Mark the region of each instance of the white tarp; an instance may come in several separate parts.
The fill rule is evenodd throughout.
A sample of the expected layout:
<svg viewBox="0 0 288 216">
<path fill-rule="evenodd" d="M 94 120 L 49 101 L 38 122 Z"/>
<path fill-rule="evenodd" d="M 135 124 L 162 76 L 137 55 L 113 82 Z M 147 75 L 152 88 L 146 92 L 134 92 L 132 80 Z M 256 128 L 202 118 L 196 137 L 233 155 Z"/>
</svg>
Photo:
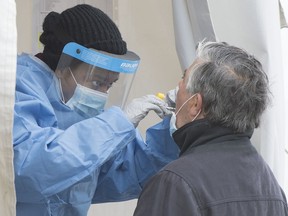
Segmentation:
<svg viewBox="0 0 288 216">
<path fill-rule="evenodd" d="M 279 7 L 278 1 L 264 0 L 216 0 L 218 1 L 209 0 L 202 3 L 207 2 L 217 41 L 225 41 L 230 44 L 238 46 L 245 49 L 256 56 L 262 63 L 265 70 L 269 76 L 272 94 L 273 94 L 272 105 L 265 113 L 262 119 L 261 128 L 257 129 L 253 137 L 253 141 L 259 151 L 270 166 L 279 182 L 287 194 L 288 192 L 288 183 L 287 174 L 288 170 L 287 163 L 287 153 L 285 153 L 285 144 L 287 145 L 285 134 L 287 134 L 287 115 L 284 110 L 287 110 L 287 99 L 285 99 L 285 84 L 284 73 L 282 65 Z M 178 16 L 183 13 L 187 15 L 188 5 L 192 5 L 197 7 L 200 1 L 194 0 L 173 0 L 174 11 L 179 10 L 174 18 L 175 32 L 175 36 L 179 35 L 178 31 L 182 34 L 188 34 L 187 38 L 181 38 L 181 42 L 176 36 L 176 47 L 186 45 L 193 52 L 191 45 L 190 47 L 191 40 L 197 43 L 193 37 L 191 32 L 191 23 L 185 22 L 181 22 Z M 181 62 L 183 62 L 184 56 L 189 55 L 189 52 L 176 49 Z M 197 13 L 203 12 L 202 9 L 194 8 Z M 179 29 L 183 30 L 181 33 Z"/>
<path fill-rule="evenodd" d="M 16 39 L 16 6 L 14 0 L 0 0 L 0 12 L 1 16 L 0 23 L 0 45 L 1 49 L 0 56 L 0 102 L 0 144 L 0 215 L 11 216 L 16 215 L 16 200 L 14 186 L 13 156 L 12 138 L 13 113 L 15 85 L 16 63 L 17 44 Z"/>
<path fill-rule="evenodd" d="M 281 30 L 281 43 L 282 41 L 281 48 L 282 46 L 283 71 L 284 77 L 283 75 L 284 85 L 284 96 L 283 100 L 286 106 L 285 112 L 283 116 L 284 119 L 285 117 L 285 122 L 288 122 L 288 116 L 287 111 L 288 103 L 288 99 L 287 95 L 288 91 L 288 83 L 287 85 L 288 79 L 288 72 L 287 74 L 288 68 L 288 61 L 287 63 L 288 55 L 288 28 L 287 24 L 288 10 L 288 1 L 286 0 L 280 0 L 280 1 L 282 5 L 281 24 L 282 29 Z M 287 169 L 288 165 L 288 134 L 286 131 L 285 136 L 285 150 L 286 154 L 285 158 L 284 165 L 282 165 L 284 171 L 283 176 L 284 174 L 284 179 L 286 191 L 286 195 L 287 195 L 288 187 L 288 173 Z M 287 130 L 287 125 L 285 129 Z"/>
<path fill-rule="evenodd" d="M 205 38 L 208 40 L 215 40 L 215 36 L 210 17 L 207 1 L 203 0 L 195 0 L 191 1 L 183 0 L 172 0 L 173 8 L 174 28 L 175 34 L 176 48 L 182 70 L 183 71 L 189 67 L 195 56 L 195 48 L 198 42 Z"/>
</svg>

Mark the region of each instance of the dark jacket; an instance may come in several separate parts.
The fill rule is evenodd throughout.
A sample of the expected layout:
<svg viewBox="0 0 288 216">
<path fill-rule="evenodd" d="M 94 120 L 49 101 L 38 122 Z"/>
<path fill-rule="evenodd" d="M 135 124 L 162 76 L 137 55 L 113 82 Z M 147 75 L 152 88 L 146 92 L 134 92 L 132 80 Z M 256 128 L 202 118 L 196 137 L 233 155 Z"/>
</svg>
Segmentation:
<svg viewBox="0 0 288 216">
<path fill-rule="evenodd" d="M 286 198 L 283 192 L 269 167 L 251 144 L 250 139 L 253 131 L 249 131 L 245 133 L 234 133 L 229 129 L 218 126 L 213 126 L 205 120 L 199 120 L 192 123 L 188 124 L 176 131 L 173 135 L 175 142 L 180 146 L 181 152 L 180 158 L 166 166 L 147 183 L 138 201 L 134 216 L 226 216 L 287 216 L 288 214 Z"/>
</svg>

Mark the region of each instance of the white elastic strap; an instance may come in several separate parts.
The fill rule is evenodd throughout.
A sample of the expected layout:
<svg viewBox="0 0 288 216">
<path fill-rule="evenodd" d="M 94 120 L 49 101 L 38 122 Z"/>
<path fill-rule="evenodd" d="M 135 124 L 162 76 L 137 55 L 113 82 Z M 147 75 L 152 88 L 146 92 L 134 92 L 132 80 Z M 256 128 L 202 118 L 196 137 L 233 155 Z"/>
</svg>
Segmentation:
<svg viewBox="0 0 288 216">
<path fill-rule="evenodd" d="M 175 114 L 177 117 L 177 115 L 186 103 L 193 98 L 196 94 L 193 95 L 186 100 L 181 106 L 179 109 Z"/>
</svg>

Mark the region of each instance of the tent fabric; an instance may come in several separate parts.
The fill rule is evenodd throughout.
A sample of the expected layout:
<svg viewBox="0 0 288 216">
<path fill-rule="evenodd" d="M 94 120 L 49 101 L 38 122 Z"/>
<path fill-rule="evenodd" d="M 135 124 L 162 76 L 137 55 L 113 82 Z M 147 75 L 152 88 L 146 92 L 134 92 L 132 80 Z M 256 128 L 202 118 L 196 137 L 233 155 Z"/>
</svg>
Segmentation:
<svg viewBox="0 0 288 216">
<path fill-rule="evenodd" d="M 288 27 L 285 15 L 281 2 L 279 0 L 279 6 L 280 20 L 280 24 L 281 28 L 288 28 Z"/>
<path fill-rule="evenodd" d="M 187 22 L 188 18 L 181 20 L 188 11 L 195 11 L 199 14 L 205 17 L 210 17 L 212 23 L 212 27 L 203 25 L 203 28 L 214 29 L 216 41 L 224 41 L 228 43 L 242 48 L 253 54 L 262 62 L 264 69 L 267 73 L 270 80 L 270 89 L 272 93 L 272 104 L 264 114 L 262 120 L 260 128 L 256 130 L 252 138 L 252 141 L 260 153 L 272 169 L 275 175 L 287 195 L 288 191 L 288 168 L 288 155 L 285 149 L 285 143 L 287 148 L 287 116 L 284 111 L 287 110 L 287 101 L 284 96 L 287 95 L 285 87 L 287 81 L 284 78 L 284 71 L 282 65 L 280 24 L 279 13 L 279 1 L 259 0 L 252 1 L 248 0 L 220 0 L 216 1 L 210 0 L 200 2 L 208 6 L 203 12 L 203 7 L 198 6 L 200 1 L 196 0 L 174 0 L 173 3 L 175 36 L 176 40 L 177 54 L 182 65 L 187 62 L 192 53 L 196 53 L 193 46 L 198 41 L 204 39 L 205 34 L 196 39 L 198 28 L 193 28 L 202 25 L 202 19 L 197 19 L 192 22 Z M 182 35 L 186 35 L 186 37 L 179 37 Z M 209 10 L 210 15 L 206 15 Z M 191 47 L 191 41 L 194 43 Z M 193 10 L 189 6 L 194 8 Z"/>
<path fill-rule="evenodd" d="M 16 6 L 15 1 L 11 0 L 1 1 L 0 13 L 2 17 L 0 21 L 0 48 L 1 46 L 0 59 L 0 99 L 1 103 L 0 108 L 0 183 L 0 215 L 11 216 L 16 215 L 16 199 L 14 185 L 13 155 L 12 140 L 12 131 L 13 115 L 14 97 L 16 66 L 17 45 L 16 20 Z"/>
<path fill-rule="evenodd" d="M 212 24 L 208 7 L 207 1 L 197 0 L 190 1 L 188 0 L 172 0 L 173 7 L 174 35 L 175 33 L 176 48 L 182 70 L 183 72 L 189 67 L 193 60 L 195 56 L 195 49 L 199 41 L 206 39 L 211 41 L 215 41 L 215 36 Z"/>
</svg>

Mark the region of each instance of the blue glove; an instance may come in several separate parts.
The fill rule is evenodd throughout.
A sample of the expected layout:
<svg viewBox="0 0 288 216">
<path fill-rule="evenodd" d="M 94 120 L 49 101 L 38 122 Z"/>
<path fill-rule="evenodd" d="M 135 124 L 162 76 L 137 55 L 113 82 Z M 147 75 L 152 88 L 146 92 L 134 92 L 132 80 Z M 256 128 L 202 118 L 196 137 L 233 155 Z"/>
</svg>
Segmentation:
<svg viewBox="0 0 288 216">
<path fill-rule="evenodd" d="M 170 113 L 172 112 L 167 109 L 167 103 L 163 100 L 154 95 L 147 95 L 140 98 L 133 99 L 130 104 L 127 105 L 124 111 L 127 117 L 135 127 L 137 127 L 140 121 L 146 117 L 149 112 L 149 111 L 153 110 L 160 118 L 164 118 L 164 116 L 172 114 Z"/>
</svg>

